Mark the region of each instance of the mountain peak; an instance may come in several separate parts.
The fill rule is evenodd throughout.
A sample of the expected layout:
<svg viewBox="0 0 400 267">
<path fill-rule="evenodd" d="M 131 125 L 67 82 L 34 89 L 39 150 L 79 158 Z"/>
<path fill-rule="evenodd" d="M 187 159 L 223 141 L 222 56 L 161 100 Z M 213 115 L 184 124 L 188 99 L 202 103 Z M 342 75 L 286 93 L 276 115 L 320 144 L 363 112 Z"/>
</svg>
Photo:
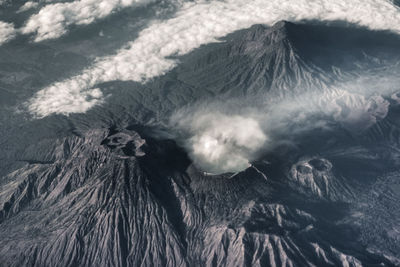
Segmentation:
<svg viewBox="0 0 400 267">
<path fill-rule="evenodd" d="M 260 24 L 254 25 L 248 29 L 233 34 L 227 38 L 227 42 L 217 44 L 210 50 L 205 53 L 201 51 L 194 53 L 189 67 L 190 73 L 184 72 L 186 74 L 180 76 L 180 80 L 193 86 L 200 83 L 204 83 L 206 87 L 215 92 L 229 92 L 233 95 L 244 94 L 250 92 L 254 93 L 262 91 L 276 90 L 280 95 L 283 88 L 290 88 L 296 85 L 301 81 L 310 81 L 309 74 L 313 69 L 306 64 L 297 48 L 296 35 L 297 27 L 302 32 L 301 26 L 285 21 L 279 21 L 271 27 Z"/>
<path fill-rule="evenodd" d="M 294 24 L 286 21 L 279 21 L 271 27 L 264 25 L 260 24 L 254 25 L 249 29 L 248 29 L 244 35 L 238 36 L 235 39 L 233 43 L 234 51 L 245 54 L 255 56 L 260 55 L 274 51 L 277 52 L 279 51 L 287 53 L 293 53 L 294 44 L 292 42 L 292 35 Z"/>
<path fill-rule="evenodd" d="M 292 23 L 287 21 L 279 21 L 272 26 L 270 27 L 261 24 L 253 25 L 247 32 L 245 36 L 244 40 L 249 41 L 253 40 L 254 41 L 258 40 L 259 41 L 270 39 L 276 40 L 277 41 L 282 39 L 286 39 L 290 37 L 290 32 L 293 27 L 296 25 Z"/>
</svg>

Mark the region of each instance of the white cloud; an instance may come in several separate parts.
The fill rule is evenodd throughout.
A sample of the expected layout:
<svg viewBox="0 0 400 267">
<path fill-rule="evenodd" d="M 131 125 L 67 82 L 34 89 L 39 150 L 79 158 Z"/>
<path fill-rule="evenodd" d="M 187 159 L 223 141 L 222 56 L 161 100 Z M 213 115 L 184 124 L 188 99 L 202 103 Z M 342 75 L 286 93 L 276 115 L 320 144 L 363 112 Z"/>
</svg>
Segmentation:
<svg viewBox="0 0 400 267">
<path fill-rule="evenodd" d="M 38 92 L 36 95 L 35 101 L 30 102 L 30 109 L 35 111 L 39 114 L 48 112 L 50 109 L 53 113 L 58 114 L 83 113 L 94 106 L 99 104 L 103 102 L 103 95 L 101 91 L 97 88 L 94 89 L 82 90 L 79 84 L 71 83 L 69 88 L 62 88 L 55 86 L 48 88 L 47 90 Z"/>
<path fill-rule="evenodd" d="M 68 26 L 76 24 L 77 25 L 82 25 L 89 24 L 98 19 L 104 18 L 120 8 L 137 5 L 144 5 L 155 0 L 80 0 L 77 1 L 62 3 L 49 4 L 44 7 L 36 14 L 29 18 L 26 24 L 22 29 L 23 34 L 29 34 L 34 33 L 36 42 L 48 39 L 57 38 L 65 34 L 68 30 Z M 29 5 L 30 8 L 33 5 Z"/>
<path fill-rule="evenodd" d="M 157 21 L 140 33 L 139 37 L 125 48 L 110 56 L 98 59 L 94 65 L 86 70 L 81 74 L 43 89 L 31 102 L 30 111 L 38 116 L 46 116 L 53 113 L 65 113 L 74 112 L 74 108 L 70 106 L 66 112 L 48 103 L 52 97 L 54 102 L 63 103 L 63 94 L 56 94 L 57 91 L 77 94 L 84 93 L 98 83 L 115 80 L 130 80 L 142 82 L 167 72 L 175 66 L 178 62 L 168 57 L 175 55 L 183 55 L 204 44 L 216 41 L 216 38 L 224 36 L 229 33 L 259 23 L 272 24 L 280 20 L 298 21 L 305 19 L 330 20 L 343 20 L 373 29 L 388 30 L 400 32 L 400 11 L 391 1 L 363 0 L 342 1 L 332 0 L 301 0 L 293 1 L 271 0 L 228 0 L 207 2 L 187 3 L 177 12 L 175 17 L 164 21 Z M 28 22 L 24 32 L 38 31 L 37 40 L 59 36 L 65 31 L 65 15 L 54 5 L 42 11 Z M 103 1 L 99 2 L 84 0 L 96 6 L 101 5 L 102 9 L 94 8 L 96 17 L 111 11 L 111 7 L 107 8 L 107 3 L 116 3 Z M 76 23 L 90 23 L 94 15 L 85 16 L 91 8 L 82 10 L 82 16 L 74 13 Z M 83 112 L 82 107 L 77 107 L 77 112 Z"/>
<path fill-rule="evenodd" d="M 182 136 L 175 136 L 186 148 L 195 165 L 204 171 L 212 173 L 237 172 L 249 168 L 251 160 L 256 160 L 259 154 L 271 149 L 280 144 L 287 144 L 292 142 L 301 135 L 317 129 L 330 130 L 331 123 L 340 124 L 350 131 L 357 134 L 368 128 L 387 115 L 389 102 L 380 96 L 372 96 L 368 97 L 338 89 L 327 92 L 316 92 L 297 98 L 290 98 L 274 103 L 266 103 L 262 106 L 255 106 L 253 101 L 245 111 L 240 111 L 240 115 L 236 114 L 237 105 L 226 106 L 226 103 L 209 103 L 204 106 L 193 110 L 186 108 L 175 113 L 172 117 L 170 126 Z"/>
<path fill-rule="evenodd" d="M 212 113 L 204 113 L 200 112 L 187 116 L 183 113 L 181 114 L 177 113 L 173 119 L 175 124 L 189 132 L 191 136 L 187 142 L 187 147 L 192 158 L 199 167 L 212 173 L 237 172 L 249 167 L 249 162 L 257 151 L 267 142 L 267 138 L 256 119 L 237 115 L 229 116 L 218 112 Z"/>
<path fill-rule="evenodd" d="M 24 4 L 24 5 L 19 8 L 18 13 L 27 11 L 35 8 L 38 7 L 39 3 L 37 2 L 36 2 L 29 1 Z"/>
<path fill-rule="evenodd" d="M 16 31 L 13 24 L 0 21 L 0 45 L 14 38 L 16 34 Z"/>
<path fill-rule="evenodd" d="M 386 117 L 390 104 L 385 98 L 377 94 L 369 95 L 364 95 L 360 93 L 351 92 L 343 85 L 339 88 L 330 88 L 327 90 L 319 91 L 316 89 L 299 97 L 287 98 L 280 102 L 270 105 L 270 107 L 262 110 L 267 114 L 263 120 L 263 124 L 269 124 L 268 129 L 280 133 L 287 132 L 291 128 L 293 124 L 297 124 L 295 128 L 290 131 L 294 135 L 298 132 L 307 131 L 314 128 L 326 127 L 326 122 L 331 121 L 339 123 L 348 130 L 359 133 L 376 123 L 377 121 Z M 374 88 L 379 91 L 378 87 Z"/>
<path fill-rule="evenodd" d="M 354 134 L 359 134 L 387 116 L 390 104 L 387 99 L 391 98 L 395 104 L 398 97 L 393 92 L 399 90 L 398 86 L 400 78 L 393 78 L 390 86 L 386 76 L 380 78 L 381 74 L 374 74 L 376 76 L 364 77 L 330 87 L 307 88 L 301 94 L 288 95 L 284 98 L 268 96 L 264 97 L 258 95 L 255 99 L 228 99 L 223 102 L 219 101 L 202 103 L 185 107 L 175 112 L 171 119 L 169 128 L 176 132 L 175 139 L 186 147 L 193 162 L 202 170 L 213 173 L 234 172 L 242 170 L 248 167 L 251 161 L 256 159 L 261 152 L 269 151 L 282 144 L 296 143 L 297 139 L 304 134 L 310 134 L 314 129 L 337 130 L 336 126 L 340 125 L 345 129 Z M 382 93 L 384 97 L 377 94 L 376 92 Z"/>
</svg>

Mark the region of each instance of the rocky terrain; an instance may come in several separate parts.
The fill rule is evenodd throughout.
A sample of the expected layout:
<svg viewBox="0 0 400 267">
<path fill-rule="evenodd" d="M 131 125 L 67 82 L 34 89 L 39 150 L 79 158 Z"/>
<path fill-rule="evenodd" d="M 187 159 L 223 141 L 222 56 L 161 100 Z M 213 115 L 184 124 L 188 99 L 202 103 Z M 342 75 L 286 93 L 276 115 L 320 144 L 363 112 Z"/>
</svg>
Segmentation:
<svg viewBox="0 0 400 267">
<path fill-rule="evenodd" d="M 20 113 L 13 113 L 7 103 L 1 106 L 0 179 L 0 266 L 400 266 L 399 147 L 400 125 L 396 94 L 370 99 L 367 114 L 375 120 L 373 124 L 363 127 L 349 120 L 345 108 L 328 123 L 331 127 L 293 133 L 290 144 L 283 142 L 259 154 L 248 168 L 236 173 L 209 174 L 194 163 L 180 134 L 170 127 L 170 116 L 177 110 L 212 100 L 239 99 L 245 101 L 299 97 L 316 90 L 327 96 L 337 83 L 357 79 L 362 71 L 372 71 L 394 65 L 400 57 L 400 38 L 388 32 L 375 32 L 361 28 L 344 27 L 340 22 L 332 25 L 312 24 L 295 24 L 283 21 L 271 27 L 259 25 L 228 35 L 224 41 L 207 45 L 179 58 L 181 63 L 170 72 L 143 85 L 135 82 L 111 82 L 100 85 L 109 96 L 107 102 L 83 114 L 67 116 L 55 115 L 38 120 L 29 120 Z M 15 74 L 9 61 L 0 83 L 26 86 L 35 84 L 35 77 L 48 74 L 49 70 L 26 68 Z M 342 98 L 337 104 L 346 107 L 347 101 L 358 104 L 356 98 Z M 23 98 L 26 91 L 14 90 L 15 99 Z M 11 93 L 2 89 L 5 85 L 0 88 L 0 96 Z M 276 129 L 275 134 L 285 136 Z"/>
</svg>

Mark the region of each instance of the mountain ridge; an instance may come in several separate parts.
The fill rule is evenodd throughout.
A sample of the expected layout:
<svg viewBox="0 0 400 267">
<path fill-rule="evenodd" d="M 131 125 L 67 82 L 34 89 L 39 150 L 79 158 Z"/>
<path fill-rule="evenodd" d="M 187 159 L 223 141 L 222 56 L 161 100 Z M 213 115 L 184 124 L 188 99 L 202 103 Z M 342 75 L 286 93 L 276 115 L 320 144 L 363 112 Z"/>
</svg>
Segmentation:
<svg viewBox="0 0 400 267">
<path fill-rule="evenodd" d="M 277 148 L 277 154 L 263 156 L 244 171 L 235 174 L 209 175 L 198 169 L 189 158 L 187 152 L 172 139 L 175 135 L 149 134 L 144 128 L 164 123 L 173 111 L 183 106 L 216 98 L 228 100 L 232 96 L 265 96 L 304 93 L 303 85 L 325 88 L 337 74 L 331 68 L 351 68 L 340 63 L 353 49 L 355 40 L 367 38 L 362 29 L 348 29 L 280 22 L 271 28 L 261 25 L 227 36 L 224 42 L 209 45 L 181 58 L 181 63 L 171 72 L 144 85 L 130 82 L 117 82 L 100 85 L 111 93 L 109 102 L 84 114 L 67 117 L 55 116 L 29 123 L 6 135 L 1 145 L 4 150 L 3 157 L 13 162 L 13 171 L 0 178 L 0 266 L 55 266 L 130 266 L 135 265 L 156 266 L 277 266 L 281 265 L 338 266 L 380 265 L 395 266 L 399 257 L 393 251 L 391 259 L 381 252 L 368 250 L 375 237 L 371 217 L 362 217 L 364 210 L 372 210 L 363 201 L 374 197 L 374 179 L 388 168 L 396 167 L 396 160 L 389 166 L 386 159 L 395 156 L 397 152 L 375 150 L 367 145 L 338 140 L 348 133 L 339 132 L 333 136 L 308 135 L 293 149 Z M 337 38 L 329 34 L 340 30 L 349 38 L 347 42 L 325 49 L 323 44 Z M 396 242 L 395 237 L 379 241 L 390 247 Z M 317 47 L 321 55 L 308 56 L 308 51 Z M 399 174 L 395 173 L 385 186 L 391 187 Z M 361 62 L 364 58 L 361 51 L 354 57 Z M 307 38 L 320 32 L 326 33 L 311 40 Z M 368 53 L 372 57 L 378 56 L 371 47 Z M 396 43 L 388 37 L 388 48 Z M 55 133 L 48 133 L 55 124 Z M 30 141 L 21 142 L 28 136 Z M 380 216 L 379 211 L 371 215 Z"/>
</svg>

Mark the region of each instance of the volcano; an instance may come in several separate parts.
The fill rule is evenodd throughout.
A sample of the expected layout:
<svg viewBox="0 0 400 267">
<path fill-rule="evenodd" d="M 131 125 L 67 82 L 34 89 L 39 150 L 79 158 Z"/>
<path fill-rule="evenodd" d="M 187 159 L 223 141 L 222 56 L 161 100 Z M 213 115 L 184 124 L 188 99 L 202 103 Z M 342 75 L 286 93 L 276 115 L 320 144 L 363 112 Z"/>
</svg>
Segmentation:
<svg viewBox="0 0 400 267">
<path fill-rule="evenodd" d="M 258 25 L 232 33 L 214 43 L 204 45 L 189 54 L 177 57 L 179 63 L 172 71 L 145 83 L 118 81 L 99 84 L 107 98 L 102 105 L 94 107 L 85 114 L 53 115 L 37 120 L 28 120 L 9 106 L 30 94 L 26 86 L 34 86 L 38 77 L 48 75 L 50 70 L 27 67 L 14 79 L 14 87 L 21 83 L 20 90 L 10 91 L 7 80 L 2 79 L 0 86 L 1 121 L 0 204 L 0 266 L 365 266 L 396 266 L 400 265 L 399 203 L 400 125 L 396 94 L 382 97 L 389 106 L 384 115 L 376 115 L 374 124 L 361 130 L 338 123 L 326 130 L 316 129 L 297 134 L 295 144 L 287 145 L 280 144 L 262 152 L 249 162 L 249 167 L 236 173 L 209 174 L 195 163 L 184 143 L 169 122 L 171 115 L 178 110 L 212 101 L 223 102 L 232 99 L 283 99 L 303 96 L 315 91 L 325 95 L 335 86 L 358 78 L 364 72 L 376 73 L 383 68 L 393 69 L 400 58 L 400 38 L 391 32 L 373 31 L 338 21 L 327 24 L 314 22 L 295 23 L 280 21 L 271 27 Z M 381 110 L 381 102 L 377 101 L 367 110 Z M 10 70 L 26 63 L 22 61 L 7 65 Z M 13 100 L 2 104 L 3 95 Z M 6 64 L 12 59 L 6 58 L 1 63 Z"/>
</svg>

